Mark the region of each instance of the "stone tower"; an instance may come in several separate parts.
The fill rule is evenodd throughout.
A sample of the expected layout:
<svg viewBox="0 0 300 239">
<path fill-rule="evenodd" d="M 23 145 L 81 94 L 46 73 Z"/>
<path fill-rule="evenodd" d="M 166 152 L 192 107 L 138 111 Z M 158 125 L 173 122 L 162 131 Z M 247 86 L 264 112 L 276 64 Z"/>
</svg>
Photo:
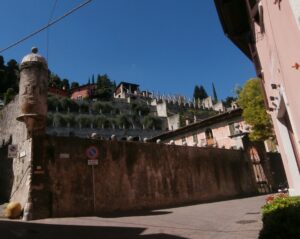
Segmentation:
<svg viewBox="0 0 300 239">
<path fill-rule="evenodd" d="M 45 58 L 38 54 L 38 49 L 33 46 L 32 52 L 24 57 L 20 65 L 20 80 L 19 99 L 20 113 L 16 120 L 24 122 L 26 126 L 29 138 L 34 134 L 39 134 L 45 132 L 47 113 L 47 98 L 48 76 L 48 67 Z"/>
</svg>

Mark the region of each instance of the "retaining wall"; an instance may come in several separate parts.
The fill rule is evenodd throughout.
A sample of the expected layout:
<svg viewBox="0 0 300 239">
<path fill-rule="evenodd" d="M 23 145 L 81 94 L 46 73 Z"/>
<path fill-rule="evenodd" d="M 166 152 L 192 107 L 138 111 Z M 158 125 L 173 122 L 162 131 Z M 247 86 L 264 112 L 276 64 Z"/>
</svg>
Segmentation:
<svg viewBox="0 0 300 239">
<path fill-rule="evenodd" d="M 33 171 L 32 182 L 33 218 L 74 216 L 97 215 L 110 212 L 158 208 L 172 206 L 187 203 L 226 199 L 236 197 L 255 194 L 257 190 L 251 167 L 248 160 L 243 151 L 189 147 L 148 143 L 111 141 L 107 141 L 49 136 L 33 138 Z M 92 166 L 88 164 L 87 149 L 92 146 L 96 147 L 99 152 L 98 158 L 98 165 Z"/>
</svg>

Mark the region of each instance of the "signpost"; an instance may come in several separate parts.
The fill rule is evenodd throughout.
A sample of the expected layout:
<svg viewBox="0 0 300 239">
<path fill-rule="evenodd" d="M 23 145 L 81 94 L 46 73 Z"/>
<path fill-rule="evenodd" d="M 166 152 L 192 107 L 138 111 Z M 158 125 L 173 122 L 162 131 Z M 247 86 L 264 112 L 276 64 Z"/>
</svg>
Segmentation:
<svg viewBox="0 0 300 239">
<path fill-rule="evenodd" d="M 99 155 L 99 151 L 97 147 L 95 146 L 91 146 L 87 148 L 86 151 L 86 156 L 90 159 L 96 159 Z"/>
<path fill-rule="evenodd" d="M 92 166 L 97 165 L 98 165 L 98 159 L 90 159 L 92 160 L 88 160 L 88 165 Z"/>
<path fill-rule="evenodd" d="M 93 188 L 93 197 L 94 205 L 93 203 L 94 208 L 94 212 L 95 212 L 96 204 L 95 187 L 94 167 L 96 165 L 98 165 L 98 159 L 97 159 L 99 155 L 99 151 L 97 147 L 93 145 L 94 146 L 89 146 L 86 150 L 86 156 L 88 157 L 88 161 L 87 162 L 89 166 L 92 166 L 92 170 Z"/>
</svg>

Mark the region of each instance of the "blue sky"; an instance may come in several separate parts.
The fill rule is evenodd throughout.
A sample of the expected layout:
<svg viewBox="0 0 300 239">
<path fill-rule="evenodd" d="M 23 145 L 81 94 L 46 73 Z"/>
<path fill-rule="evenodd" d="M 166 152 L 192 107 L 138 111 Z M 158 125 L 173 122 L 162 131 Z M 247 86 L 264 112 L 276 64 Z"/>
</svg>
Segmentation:
<svg viewBox="0 0 300 239">
<path fill-rule="evenodd" d="M 2 53 L 6 61 L 13 58 L 19 61 L 29 52 L 32 46 L 37 46 L 42 56 L 48 57 L 49 67 L 52 71 L 64 78 L 84 84 L 92 74 L 102 74 L 107 73 L 115 82 L 126 81 L 139 84 L 142 90 L 148 90 L 168 94 L 179 94 L 192 97 L 194 86 L 199 83 L 204 86 L 208 94 L 212 94 L 211 82 L 214 82 L 219 98 L 224 98 L 229 95 L 234 95 L 233 90 L 236 84 L 243 85 L 246 80 L 255 76 L 253 65 L 224 35 L 215 9 L 213 1 L 187 0 L 93 0 L 90 4 L 50 28 L 49 33 L 49 47 L 47 53 L 47 31 L 43 32 L 17 46 Z M 55 0 L 1 0 L 1 12 L 0 16 L 1 28 L 0 47 L 1 49 L 46 24 L 50 17 Z M 53 17 L 58 17 L 85 0 L 58 0 Z"/>
</svg>

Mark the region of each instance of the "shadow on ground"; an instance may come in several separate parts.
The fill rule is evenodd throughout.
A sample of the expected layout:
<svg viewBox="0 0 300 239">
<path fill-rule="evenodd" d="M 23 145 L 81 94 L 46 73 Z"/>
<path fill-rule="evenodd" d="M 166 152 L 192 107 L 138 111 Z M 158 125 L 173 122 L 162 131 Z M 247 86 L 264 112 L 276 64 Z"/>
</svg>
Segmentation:
<svg viewBox="0 0 300 239">
<path fill-rule="evenodd" d="M 39 238 L 46 239 L 60 238 L 65 239 L 81 239 L 85 238 L 92 239 L 137 239 L 185 239 L 184 237 L 180 237 L 161 233 L 155 234 L 141 235 L 145 230 L 147 228 L 127 227 L 109 227 L 87 226 L 63 225 L 55 225 L 32 223 L 12 221 L 0 221 L 0 226 L 1 238 L 6 239 L 35 239 Z"/>
<path fill-rule="evenodd" d="M 99 217 L 103 218 L 113 218 L 124 217 L 141 216 L 152 216 L 163 215 L 172 213 L 172 211 L 163 211 L 145 210 L 139 210 L 141 211 L 121 212 L 116 212 L 104 214 L 100 214 Z"/>
</svg>

